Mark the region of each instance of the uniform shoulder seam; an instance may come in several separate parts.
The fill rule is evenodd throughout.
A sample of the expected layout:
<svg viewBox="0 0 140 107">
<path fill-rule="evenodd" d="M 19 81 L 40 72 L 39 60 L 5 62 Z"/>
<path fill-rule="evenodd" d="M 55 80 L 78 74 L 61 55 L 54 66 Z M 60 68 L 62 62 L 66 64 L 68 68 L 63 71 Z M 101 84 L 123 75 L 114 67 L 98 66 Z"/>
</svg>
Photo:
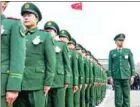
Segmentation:
<svg viewBox="0 0 140 107">
<path fill-rule="evenodd" d="M 19 18 L 9 17 L 7 17 L 7 19 L 17 20 L 21 20 Z"/>
</svg>

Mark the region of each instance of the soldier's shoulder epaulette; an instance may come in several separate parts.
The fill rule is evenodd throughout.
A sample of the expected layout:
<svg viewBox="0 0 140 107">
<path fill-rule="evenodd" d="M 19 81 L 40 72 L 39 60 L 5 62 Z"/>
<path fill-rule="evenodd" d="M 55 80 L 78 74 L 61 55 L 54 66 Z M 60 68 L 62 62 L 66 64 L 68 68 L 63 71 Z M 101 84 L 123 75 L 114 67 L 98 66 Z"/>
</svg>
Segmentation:
<svg viewBox="0 0 140 107">
<path fill-rule="evenodd" d="M 21 20 L 19 18 L 9 17 L 7 17 L 7 19 L 17 20 Z"/>
</svg>

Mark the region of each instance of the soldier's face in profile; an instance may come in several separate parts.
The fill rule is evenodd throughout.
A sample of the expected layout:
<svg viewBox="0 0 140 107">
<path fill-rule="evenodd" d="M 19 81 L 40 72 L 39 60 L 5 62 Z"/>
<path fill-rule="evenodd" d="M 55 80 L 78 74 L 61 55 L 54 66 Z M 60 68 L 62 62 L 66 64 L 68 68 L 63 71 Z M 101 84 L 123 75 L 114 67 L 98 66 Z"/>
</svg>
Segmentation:
<svg viewBox="0 0 140 107">
<path fill-rule="evenodd" d="M 68 44 L 68 47 L 71 49 L 75 49 L 75 45 L 71 44 Z"/>
<path fill-rule="evenodd" d="M 82 52 L 82 50 L 77 50 L 77 53 L 81 54 Z"/>
<path fill-rule="evenodd" d="M 84 53 L 83 51 L 82 56 L 85 57 L 86 55 L 85 51 Z"/>
<path fill-rule="evenodd" d="M 47 32 L 50 32 L 52 37 L 55 38 L 57 35 L 56 31 L 50 28 L 46 29 Z"/>
<path fill-rule="evenodd" d="M 115 42 L 118 47 L 123 47 L 124 41 L 125 40 L 118 40 L 116 41 Z"/>
<path fill-rule="evenodd" d="M 4 1 L 0 2 L 0 7 L 2 14 L 3 12 L 6 8 L 8 4 L 8 2 L 7 1 Z"/>
<path fill-rule="evenodd" d="M 64 37 L 60 37 L 60 40 L 66 43 L 70 42 L 69 41 L 68 38 Z"/>
<path fill-rule="evenodd" d="M 37 25 L 38 19 L 34 14 L 30 13 L 29 14 L 28 12 L 24 14 L 23 17 L 23 22 L 26 28 L 27 27 L 28 28 L 32 27 L 36 27 Z"/>
</svg>

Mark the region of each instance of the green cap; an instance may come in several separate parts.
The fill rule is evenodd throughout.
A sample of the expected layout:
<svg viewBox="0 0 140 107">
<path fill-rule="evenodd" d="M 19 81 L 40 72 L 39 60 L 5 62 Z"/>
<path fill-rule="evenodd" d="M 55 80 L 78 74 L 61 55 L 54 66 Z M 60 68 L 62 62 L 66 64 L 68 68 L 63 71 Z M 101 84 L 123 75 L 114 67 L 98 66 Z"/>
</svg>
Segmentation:
<svg viewBox="0 0 140 107">
<path fill-rule="evenodd" d="M 84 53 L 86 53 L 87 52 L 85 48 L 83 46 L 82 51 Z"/>
<path fill-rule="evenodd" d="M 59 37 L 64 37 L 68 38 L 69 42 L 71 40 L 71 36 L 69 32 L 66 30 L 61 30 L 59 34 Z"/>
<path fill-rule="evenodd" d="M 42 18 L 42 15 L 38 7 L 32 3 L 26 3 L 22 6 L 21 10 L 21 14 L 22 16 L 26 13 L 28 12 L 31 13 L 35 14 L 36 16 L 39 20 L 39 22 Z"/>
<path fill-rule="evenodd" d="M 91 56 L 91 52 L 89 51 L 87 51 L 86 54 L 90 56 Z"/>
<path fill-rule="evenodd" d="M 71 38 L 71 42 L 70 40 L 68 44 L 72 44 L 76 46 L 76 42 L 74 38 Z"/>
<path fill-rule="evenodd" d="M 121 33 L 122 34 L 119 34 L 114 37 L 114 41 L 120 40 L 124 40 L 125 39 L 125 35 Z"/>
<path fill-rule="evenodd" d="M 56 31 L 56 32 L 58 36 L 60 29 L 59 31 L 59 27 L 57 23 L 53 21 L 49 21 L 45 23 L 44 28 L 45 30 L 49 28 L 50 28 Z"/>
<path fill-rule="evenodd" d="M 76 45 L 76 50 L 82 50 L 82 46 L 79 44 Z"/>
</svg>

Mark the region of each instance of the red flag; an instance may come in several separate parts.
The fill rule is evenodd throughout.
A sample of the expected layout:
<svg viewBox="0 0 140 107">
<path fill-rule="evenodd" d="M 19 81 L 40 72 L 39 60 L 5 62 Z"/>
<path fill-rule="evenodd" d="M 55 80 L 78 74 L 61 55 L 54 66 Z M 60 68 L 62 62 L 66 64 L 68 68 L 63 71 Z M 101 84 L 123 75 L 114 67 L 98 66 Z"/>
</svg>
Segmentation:
<svg viewBox="0 0 140 107">
<path fill-rule="evenodd" d="M 71 5 L 71 8 L 77 10 L 82 10 L 82 3 L 81 2 L 79 3 L 75 3 Z"/>
</svg>

